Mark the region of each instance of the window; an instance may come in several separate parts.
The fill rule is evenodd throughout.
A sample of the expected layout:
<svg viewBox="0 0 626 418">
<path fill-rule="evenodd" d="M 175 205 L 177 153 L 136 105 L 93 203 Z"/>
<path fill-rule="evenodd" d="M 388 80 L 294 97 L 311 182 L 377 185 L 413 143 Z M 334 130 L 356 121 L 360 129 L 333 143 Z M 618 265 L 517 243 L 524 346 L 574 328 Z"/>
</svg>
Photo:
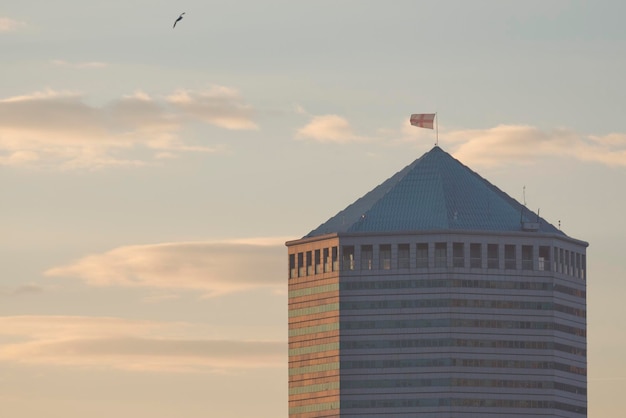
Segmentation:
<svg viewBox="0 0 626 418">
<path fill-rule="evenodd" d="M 342 249 L 342 270 L 354 270 L 354 246 L 343 246 Z"/>
<path fill-rule="evenodd" d="M 331 270 L 330 257 L 329 250 L 328 248 L 324 248 L 323 251 L 323 260 L 324 272 L 330 272 Z"/>
<path fill-rule="evenodd" d="M 581 255 L 580 266 L 580 278 L 584 280 L 588 277 L 586 275 L 587 263 L 587 256 L 584 254 Z"/>
<path fill-rule="evenodd" d="M 371 245 L 362 245 L 361 248 L 361 269 L 364 270 L 371 270 L 373 267 L 373 246 Z"/>
<path fill-rule="evenodd" d="M 289 277 L 292 278 L 297 277 L 296 262 L 295 254 L 289 254 Z"/>
<path fill-rule="evenodd" d="M 490 269 L 498 269 L 499 267 L 499 251 L 498 244 L 488 244 L 487 247 L 487 267 Z"/>
<path fill-rule="evenodd" d="M 313 266 L 312 251 L 307 251 L 306 254 L 306 275 L 313 275 Z"/>
<path fill-rule="evenodd" d="M 383 269 L 387 270 L 391 269 L 391 245 L 387 244 L 385 245 L 380 245 L 379 252 L 380 250 L 380 268 Z"/>
<path fill-rule="evenodd" d="M 522 245 L 522 269 L 525 270 L 533 270 L 533 246 L 527 245 Z"/>
<path fill-rule="evenodd" d="M 465 265 L 464 250 L 464 244 L 462 243 L 453 243 L 453 267 L 464 267 Z"/>
<path fill-rule="evenodd" d="M 435 243 L 435 267 L 447 267 L 447 243 L 443 242 L 445 243 Z"/>
<path fill-rule="evenodd" d="M 557 247 L 553 247 L 554 253 L 553 251 L 554 257 L 554 269 L 552 269 L 556 272 L 560 272 L 560 263 L 559 250 Z"/>
<path fill-rule="evenodd" d="M 304 253 L 300 252 L 297 256 L 298 266 L 298 276 L 300 277 L 304 277 L 305 275 L 304 257 Z"/>
<path fill-rule="evenodd" d="M 318 248 L 316 251 L 315 249 L 314 256 L 315 274 L 318 274 L 322 272 L 321 259 L 321 252 Z"/>
<path fill-rule="evenodd" d="M 409 244 L 399 244 L 398 247 L 398 268 L 402 269 L 406 269 L 410 268 L 410 248 Z"/>
<path fill-rule="evenodd" d="M 339 270 L 338 257 L 338 248 L 337 246 L 333 246 L 332 249 L 332 271 L 337 271 Z"/>
<path fill-rule="evenodd" d="M 426 243 L 418 243 L 416 246 L 416 260 L 417 268 L 427 268 L 428 266 L 428 244 Z"/>
<path fill-rule="evenodd" d="M 515 245 L 506 245 L 504 246 L 505 254 L 505 269 L 513 269 L 513 270 L 517 268 L 516 263 L 516 253 L 515 255 L 516 250 Z"/>
<path fill-rule="evenodd" d="M 470 267 L 473 268 L 482 268 L 482 245 L 479 243 L 471 243 L 470 246 Z"/>
<path fill-rule="evenodd" d="M 539 248 L 538 265 L 538 270 L 543 271 L 550 271 L 551 267 L 550 254 L 550 247 L 548 246 L 540 246 Z"/>
</svg>

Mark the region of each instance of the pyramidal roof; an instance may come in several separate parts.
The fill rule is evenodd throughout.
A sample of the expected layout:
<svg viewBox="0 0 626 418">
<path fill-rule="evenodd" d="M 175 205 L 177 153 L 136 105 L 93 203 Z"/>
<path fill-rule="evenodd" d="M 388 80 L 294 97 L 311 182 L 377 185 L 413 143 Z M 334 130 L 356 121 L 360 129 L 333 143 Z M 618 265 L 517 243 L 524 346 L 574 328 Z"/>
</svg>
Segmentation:
<svg viewBox="0 0 626 418">
<path fill-rule="evenodd" d="M 305 238 L 332 233 L 381 233 L 407 231 L 446 230 L 498 231 L 506 232 L 528 230 L 565 236 L 565 234 L 454 158 L 436 145 L 434 148 L 309 233 Z"/>
</svg>

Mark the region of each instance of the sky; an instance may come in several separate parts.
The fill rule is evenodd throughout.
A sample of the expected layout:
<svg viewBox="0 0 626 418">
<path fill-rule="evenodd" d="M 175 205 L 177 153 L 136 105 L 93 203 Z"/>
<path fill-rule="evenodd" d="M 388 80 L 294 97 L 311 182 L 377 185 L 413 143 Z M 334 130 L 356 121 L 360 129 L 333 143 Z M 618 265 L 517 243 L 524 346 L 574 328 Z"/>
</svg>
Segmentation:
<svg viewBox="0 0 626 418">
<path fill-rule="evenodd" d="M 433 131 L 409 126 L 409 114 L 437 112 L 439 146 L 574 238 L 588 242 L 588 350 L 589 417 L 626 417 L 622 391 L 626 378 L 625 280 L 626 144 L 626 3 L 622 1 L 466 0 L 216 1 L 110 0 L 106 2 L 23 0 L 2 0 L 0 7 L 0 406 L 3 416 L 18 418 L 188 417 L 287 417 L 287 240 L 300 238 L 432 148 L 438 136 Z M 182 11 L 185 18 L 171 27 Z"/>
</svg>

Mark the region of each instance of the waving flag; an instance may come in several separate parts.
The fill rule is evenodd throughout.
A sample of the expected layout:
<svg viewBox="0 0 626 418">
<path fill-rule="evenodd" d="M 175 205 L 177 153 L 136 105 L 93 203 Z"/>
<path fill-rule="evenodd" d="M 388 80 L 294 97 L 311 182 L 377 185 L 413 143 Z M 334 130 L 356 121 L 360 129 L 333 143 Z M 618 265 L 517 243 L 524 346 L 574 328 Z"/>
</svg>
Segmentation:
<svg viewBox="0 0 626 418">
<path fill-rule="evenodd" d="M 433 124 L 435 117 L 436 113 L 431 113 L 429 114 L 412 114 L 410 118 L 411 125 L 423 128 L 433 129 Z"/>
</svg>

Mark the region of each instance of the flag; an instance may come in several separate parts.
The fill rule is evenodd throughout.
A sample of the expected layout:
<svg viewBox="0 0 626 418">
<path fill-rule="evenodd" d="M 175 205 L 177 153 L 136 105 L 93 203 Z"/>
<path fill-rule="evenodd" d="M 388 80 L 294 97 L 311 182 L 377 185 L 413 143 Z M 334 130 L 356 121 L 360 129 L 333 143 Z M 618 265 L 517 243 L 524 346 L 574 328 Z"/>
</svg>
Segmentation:
<svg viewBox="0 0 626 418">
<path fill-rule="evenodd" d="M 410 121 L 411 125 L 423 128 L 433 129 L 433 124 L 436 113 L 432 113 L 430 114 L 411 114 Z"/>
</svg>

